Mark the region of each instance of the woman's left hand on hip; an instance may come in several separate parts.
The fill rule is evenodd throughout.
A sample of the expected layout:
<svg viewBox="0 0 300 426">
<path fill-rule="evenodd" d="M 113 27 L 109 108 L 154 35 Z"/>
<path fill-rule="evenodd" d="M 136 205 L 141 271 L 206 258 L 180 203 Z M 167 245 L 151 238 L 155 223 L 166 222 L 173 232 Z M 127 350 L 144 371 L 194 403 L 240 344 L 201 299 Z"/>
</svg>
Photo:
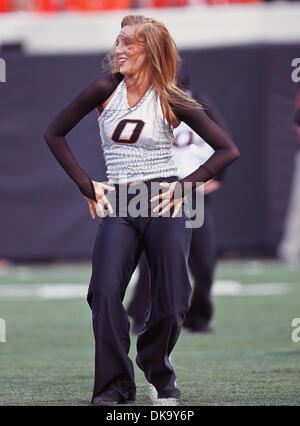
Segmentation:
<svg viewBox="0 0 300 426">
<path fill-rule="evenodd" d="M 153 202 L 157 200 L 162 200 L 162 202 L 156 206 L 153 210 L 153 212 L 155 212 L 163 208 L 164 206 L 164 209 L 157 215 L 161 216 L 166 212 L 172 208 L 174 205 L 174 211 L 171 217 L 172 218 L 176 217 L 177 214 L 184 201 L 185 197 L 179 198 L 173 198 L 174 191 L 174 187 L 176 186 L 177 181 L 169 183 L 170 182 L 162 182 L 161 181 L 160 186 L 168 189 L 162 194 L 160 194 L 151 198 L 149 202 Z"/>
</svg>

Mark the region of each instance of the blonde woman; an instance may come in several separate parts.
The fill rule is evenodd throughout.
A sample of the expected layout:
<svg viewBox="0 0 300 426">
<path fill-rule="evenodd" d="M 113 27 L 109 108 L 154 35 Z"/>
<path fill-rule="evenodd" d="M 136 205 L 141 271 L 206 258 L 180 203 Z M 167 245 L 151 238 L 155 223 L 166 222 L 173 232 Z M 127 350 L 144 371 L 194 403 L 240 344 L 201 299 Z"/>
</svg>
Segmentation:
<svg viewBox="0 0 300 426">
<path fill-rule="evenodd" d="M 95 343 L 95 375 L 92 405 L 111 405 L 135 400 L 136 394 L 133 365 L 128 355 L 130 345 L 129 334 L 129 321 L 122 302 L 127 285 L 144 248 L 148 258 L 151 276 L 151 305 L 144 328 L 138 337 L 136 363 L 143 371 L 148 382 L 155 386 L 159 398 L 180 398 L 180 391 L 175 385 L 176 374 L 168 358 L 180 334 L 190 295 L 190 284 L 186 268 L 192 229 L 185 226 L 185 215 L 177 215 L 184 199 L 177 189 L 184 186 L 184 182 L 191 182 L 193 190 L 199 182 L 206 182 L 239 156 L 239 152 L 227 134 L 205 115 L 201 106 L 182 91 L 175 84 L 179 61 L 177 48 L 164 24 L 158 20 L 138 15 L 130 15 L 123 18 L 111 57 L 112 74 L 99 78 L 90 84 L 51 122 L 45 134 L 45 139 L 57 160 L 76 183 L 88 202 L 91 216 L 95 218 L 95 207 L 101 220 L 94 246 L 92 269 L 88 298 L 92 312 Z M 84 116 L 94 109 L 98 110 L 98 119 L 103 151 L 107 169 L 108 183 L 92 181 L 79 165 L 69 148 L 65 136 Z M 184 179 L 178 180 L 177 169 L 172 159 L 173 128 L 178 126 L 183 120 L 215 150 L 214 154 L 199 168 Z M 115 215 L 104 214 L 103 206 L 113 213 L 111 204 L 104 191 L 116 191 L 117 199 L 123 190 L 144 183 L 149 189 L 152 182 L 159 182 L 163 193 L 153 197 L 149 191 L 147 216 L 119 215 L 121 206 L 117 201 Z M 151 214 L 157 200 L 156 217 Z M 127 204 L 134 195 L 128 193 Z"/>
</svg>

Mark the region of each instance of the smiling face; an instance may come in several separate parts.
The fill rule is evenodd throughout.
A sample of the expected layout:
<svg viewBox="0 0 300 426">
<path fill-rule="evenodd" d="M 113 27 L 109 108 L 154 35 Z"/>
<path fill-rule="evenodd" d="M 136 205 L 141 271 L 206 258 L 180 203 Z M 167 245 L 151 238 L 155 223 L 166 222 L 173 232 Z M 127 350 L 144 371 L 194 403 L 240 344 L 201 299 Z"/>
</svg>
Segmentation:
<svg viewBox="0 0 300 426">
<path fill-rule="evenodd" d="M 115 55 L 120 67 L 120 73 L 126 76 L 132 76 L 140 72 L 144 68 L 146 56 L 145 45 L 144 41 L 140 38 L 137 37 L 136 33 L 137 25 L 127 25 L 123 27 L 116 40 L 115 47 Z"/>
</svg>

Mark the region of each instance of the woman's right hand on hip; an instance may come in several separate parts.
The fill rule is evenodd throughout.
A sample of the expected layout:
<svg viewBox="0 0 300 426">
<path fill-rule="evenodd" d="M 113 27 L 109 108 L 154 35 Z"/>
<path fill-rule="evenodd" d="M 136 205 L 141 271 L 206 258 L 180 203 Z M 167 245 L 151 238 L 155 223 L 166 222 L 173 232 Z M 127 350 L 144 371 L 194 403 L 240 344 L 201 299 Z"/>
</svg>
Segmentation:
<svg viewBox="0 0 300 426">
<path fill-rule="evenodd" d="M 110 213 L 114 213 L 110 203 L 109 203 L 104 192 L 106 190 L 110 191 L 114 191 L 116 189 L 113 187 L 108 185 L 101 182 L 92 181 L 95 191 L 97 202 L 87 197 L 85 197 L 88 203 L 90 212 L 92 218 L 95 219 L 95 210 L 97 215 L 101 220 L 105 217 L 103 206 L 107 207 Z"/>
</svg>

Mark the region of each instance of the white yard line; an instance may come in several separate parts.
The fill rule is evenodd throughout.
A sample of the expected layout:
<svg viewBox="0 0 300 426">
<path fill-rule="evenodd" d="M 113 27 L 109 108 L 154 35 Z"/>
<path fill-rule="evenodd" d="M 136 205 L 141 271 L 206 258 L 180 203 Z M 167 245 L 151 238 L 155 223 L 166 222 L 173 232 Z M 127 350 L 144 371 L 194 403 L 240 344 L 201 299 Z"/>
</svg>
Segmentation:
<svg viewBox="0 0 300 426">
<path fill-rule="evenodd" d="M 24 300 L 45 300 L 86 298 L 88 289 L 88 284 L 60 283 L 46 283 L 44 284 L 30 284 L 26 285 L 22 284 L 4 284 L 0 285 L 0 300 L 13 300 L 17 299 Z M 213 286 L 213 295 L 218 296 L 256 296 L 279 295 L 286 294 L 291 290 L 291 286 L 287 284 L 281 283 L 244 284 L 237 281 L 229 280 L 217 280 Z"/>
<path fill-rule="evenodd" d="M 149 385 L 149 395 L 153 406 L 175 406 L 179 405 L 179 400 L 172 398 L 158 399 L 157 396 L 157 392 L 154 386 L 150 384 Z M 173 365 L 174 367 L 174 363 L 172 363 Z"/>
<path fill-rule="evenodd" d="M 54 284 L 51 283 L 47 284 L 32 284 L 26 285 L 16 284 L 10 284 L 0 285 L 0 300 L 7 299 L 37 299 L 41 300 L 58 299 L 85 298 L 87 294 L 88 286 L 87 284 L 76 284 L 56 283 Z"/>
<path fill-rule="evenodd" d="M 150 384 L 149 385 L 149 395 L 153 406 L 178 406 L 180 401 L 174 398 L 162 398 L 158 399 L 157 396 L 157 392 L 154 386 Z M 171 357 L 171 355 L 170 354 L 169 358 L 174 370 L 176 370 L 174 362 Z M 176 380 L 175 382 L 175 386 L 177 387 Z"/>
<path fill-rule="evenodd" d="M 212 291 L 213 295 L 232 296 L 253 296 L 276 295 L 280 295 L 288 293 L 290 290 L 290 285 L 283 283 L 272 283 L 250 284 L 242 284 L 238 281 L 232 280 L 215 280 Z"/>
</svg>

